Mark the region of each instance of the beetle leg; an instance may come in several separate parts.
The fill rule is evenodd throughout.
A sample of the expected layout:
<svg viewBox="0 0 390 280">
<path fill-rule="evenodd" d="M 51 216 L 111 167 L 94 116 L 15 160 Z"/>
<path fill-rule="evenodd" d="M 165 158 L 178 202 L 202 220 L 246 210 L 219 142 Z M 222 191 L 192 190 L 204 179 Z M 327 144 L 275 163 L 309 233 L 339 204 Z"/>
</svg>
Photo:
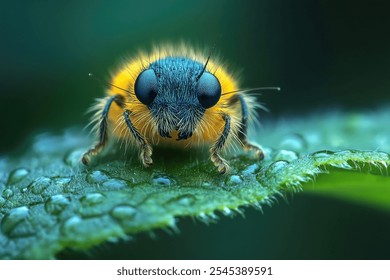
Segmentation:
<svg viewBox="0 0 390 280">
<path fill-rule="evenodd" d="M 242 116 L 241 123 L 241 127 L 238 132 L 238 137 L 242 144 L 244 149 L 247 151 L 253 150 L 255 154 L 256 158 L 260 160 L 264 158 L 264 154 L 262 150 L 257 146 L 253 144 L 250 143 L 247 138 L 248 122 L 248 109 L 245 101 L 243 97 L 244 96 L 238 95 L 238 100 L 240 101 L 241 107 Z"/>
<path fill-rule="evenodd" d="M 100 153 L 107 144 L 108 142 L 107 123 L 107 119 L 109 111 L 111 106 L 114 101 L 120 106 L 123 107 L 123 101 L 121 96 L 120 95 L 116 95 L 108 98 L 105 104 L 101 113 L 101 117 L 99 126 L 98 131 L 98 142 L 91 148 L 86 152 L 82 156 L 81 160 L 83 164 L 88 165 L 90 162 L 92 157 L 94 157 Z"/>
<path fill-rule="evenodd" d="M 151 157 L 152 153 L 152 148 L 145 138 L 141 135 L 137 129 L 135 128 L 130 119 L 131 112 L 129 110 L 125 110 L 124 113 L 124 117 L 126 124 L 130 131 L 133 136 L 140 147 L 140 158 L 144 167 L 148 167 L 152 165 L 153 161 Z"/>
<path fill-rule="evenodd" d="M 221 157 L 220 153 L 224 146 L 227 138 L 230 132 L 230 116 L 228 115 L 223 115 L 223 118 L 225 122 L 225 125 L 222 133 L 212 148 L 210 148 L 211 160 L 218 169 L 218 171 L 222 174 L 223 174 L 229 171 L 229 167 L 228 163 L 225 159 Z"/>
</svg>

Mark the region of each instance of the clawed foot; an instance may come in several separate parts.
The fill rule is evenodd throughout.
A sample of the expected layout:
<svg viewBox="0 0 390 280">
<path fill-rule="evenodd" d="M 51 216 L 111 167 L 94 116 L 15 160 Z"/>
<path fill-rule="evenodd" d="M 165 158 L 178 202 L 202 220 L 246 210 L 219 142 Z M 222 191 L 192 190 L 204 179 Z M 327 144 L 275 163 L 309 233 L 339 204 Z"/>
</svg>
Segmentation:
<svg viewBox="0 0 390 280">
<path fill-rule="evenodd" d="M 150 145 L 148 144 L 143 144 L 145 145 L 141 146 L 140 158 L 142 163 L 145 168 L 150 167 L 153 163 L 153 161 L 151 157 L 152 155 L 152 149 Z"/>
<path fill-rule="evenodd" d="M 229 173 L 230 169 L 230 167 L 227 161 L 218 154 L 219 153 L 214 152 L 214 153 L 212 152 L 211 156 L 211 160 L 213 163 L 217 168 L 219 173 L 222 174 Z"/>
<path fill-rule="evenodd" d="M 257 146 L 249 143 L 244 143 L 246 144 L 243 144 L 244 149 L 249 152 L 249 151 L 253 151 L 256 159 L 259 160 L 260 160 L 264 159 L 264 155 L 265 157 L 263 150 Z"/>
<path fill-rule="evenodd" d="M 98 144 L 94 146 L 94 147 L 90 149 L 86 152 L 85 152 L 81 158 L 81 162 L 85 165 L 89 165 L 91 159 L 101 152 L 103 148 L 103 145 L 99 143 Z"/>
</svg>

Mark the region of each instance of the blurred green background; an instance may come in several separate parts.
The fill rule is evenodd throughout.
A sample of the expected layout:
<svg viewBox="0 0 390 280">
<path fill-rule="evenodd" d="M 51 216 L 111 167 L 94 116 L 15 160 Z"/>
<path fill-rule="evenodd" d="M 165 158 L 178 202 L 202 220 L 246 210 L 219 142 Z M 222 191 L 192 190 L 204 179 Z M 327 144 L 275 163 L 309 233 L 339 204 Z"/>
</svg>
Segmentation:
<svg viewBox="0 0 390 280">
<path fill-rule="evenodd" d="M 314 111 L 326 111 L 334 107 L 349 110 L 372 110 L 389 102 L 390 83 L 389 74 L 390 67 L 389 4 L 384 1 L 312 1 L 308 0 L 238 1 L 30 1 L 1 2 L 0 17 L 1 26 L 0 63 L 0 111 L 1 129 L 0 154 L 22 148 L 31 134 L 43 131 L 60 131 L 64 128 L 77 125 L 84 126 L 89 118 L 84 114 L 95 98 L 104 95 L 104 86 L 88 78 L 89 71 L 106 79 L 124 57 L 161 41 L 177 42 L 183 40 L 203 46 L 216 46 L 217 52 L 235 69 L 242 70 L 242 87 L 282 86 L 282 93 L 264 93 L 261 100 L 271 110 L 271 114 L 261 113 L 264 122 L 289 114 L 302 115 Z M 145 235 L 138 236 L 137 241 L 99 247 L 86 255 L 68 251 L 61 254 L 63 258 L 273 258 L 390 258 L 389 214 L 353 204 L 300 194 L 290 199 L 290 206 L 281 200 L 279 204 L 267 209 L 264 216 L 253 210 L 247 210 L 247 218 L 223 219 L 217 225 L 207 226 L 187 220 L 180 221 L 181 234 L 170 236 L 163 232 L 157 232 L 158 240 L 153 240 Z"/>
</svg>

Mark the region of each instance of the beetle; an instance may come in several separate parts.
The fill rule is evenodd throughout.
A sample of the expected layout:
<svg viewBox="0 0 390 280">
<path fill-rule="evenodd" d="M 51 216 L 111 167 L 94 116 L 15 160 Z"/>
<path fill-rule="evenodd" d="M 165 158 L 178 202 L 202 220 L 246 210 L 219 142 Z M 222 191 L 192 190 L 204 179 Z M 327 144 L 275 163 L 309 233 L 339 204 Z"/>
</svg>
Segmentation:
<svg viewBox="0 0 390 280">
<path fill-rule="evenodd" d="M 184 148 L 193 145 L 209 145 L 210 159 L 220 173 L 225 173 L 229 171 L 229 164 L 221 155 L 223 149 L 236 143 L 248 151 L 253 151 L 257 159 L 262 159 L 265 155 L 260 147 L 248 141 L 247 134 L 248 124 L 256 106 L 256 102 L 252 96 L 248 95 L 246 90 L 239 90 L 237 79 L 225 69 L 221 63 L 213 60 L 185 44 L 178 46 L 163 46 L 155 49 L 150 53 L 141 53 L 133 59 L 126 60 L 116 73 L 112 76 L 106 97 L 99 99 L 97 104 L 92 108 L 96 111 L 92 121 L 95 125 L 98 140 L 96 144 L 83 154 L 81 161 L 86 165 L 90 164 L 91 159 L 100 153 L 112 137 L 120 140 L 139 149 L 139 157 L 144 167 L 152 166 L 152 146 L 163 144 L 173 145 Z"/>
</svg>

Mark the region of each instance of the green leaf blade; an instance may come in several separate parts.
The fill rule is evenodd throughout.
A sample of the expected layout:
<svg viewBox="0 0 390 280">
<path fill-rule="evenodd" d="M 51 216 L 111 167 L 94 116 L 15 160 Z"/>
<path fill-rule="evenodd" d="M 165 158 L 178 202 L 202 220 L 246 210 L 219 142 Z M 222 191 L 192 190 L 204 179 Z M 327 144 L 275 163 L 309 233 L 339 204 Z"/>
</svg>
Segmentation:
<svg viewBox="0 0 390 280">
<path fill-rule="evenodd" d="M 164 228 L 176 231 L 177 218 L 187 216 L 194 217 L 205 222 L 215 221 L 219 215 L 231 215 L 241 212 L 243 207 L 252 206 L 258 208 L 265 204 L 271 204 L 274 198 L 284 193 L 308 188 L 316 176 L 320 174 L 319 192 L 355 200 L 388 209 L 388 169 L 390 158 L 387 152 L 340 149 L 335 144 L 333 151 L 327 150 L 320 151 L 319 144 L 306 135 L 306 145 L 280 140 L 289 147 L 265 148 L 267 155 L 264 161 L 258 162 L 245 153 L 228 156 L 233 172 L 224 176 L 219 175 L 208 159 L 208 154 L 201 151 L 180 151 L 158 148 L 154 154 L 155 166 L 151 169 L 142 169 L 135 154 L 129 158 L 112 154 L 102 157 L 100 163 L 87 168 L 80 165 L 79 158 L 88 144 L 87 136 L 72 129 L 59 136 L 44 135 L 34 140 L 29 150 L 21 156 L 4 157 L 0 159 L 0 220 L 0 258 L 11 259 L 19 258 L 36 259 L 54 258 L 56 253 L 66 248 L 87 249 L 104 242 L 131 238 L 132 234 Z M 359 177 L 354 177 L 357 171 L 374 173 L 367 184 L 363 184 L 366 194 L 350 195 Z M 338 139 L 355 138 L 359 132 L 336 128 Z M 378 175 L 383 175 L 376 191 L 369 191 L 369 186 Z M 337 180 L 351 180 L 350 191 L 336 184 Z M 330 178 L 323 174 L 332 172 L 336 175 Z M 274 127 L 276 136 L 283 133 Z M 325 148 L 333 147 L 328 143 L 324 143 Z M 330 133 L 325 129 L 320 129 L 321 133 Z M 274 135 L 270 132 L 264 135 Z"/>
</svg>

